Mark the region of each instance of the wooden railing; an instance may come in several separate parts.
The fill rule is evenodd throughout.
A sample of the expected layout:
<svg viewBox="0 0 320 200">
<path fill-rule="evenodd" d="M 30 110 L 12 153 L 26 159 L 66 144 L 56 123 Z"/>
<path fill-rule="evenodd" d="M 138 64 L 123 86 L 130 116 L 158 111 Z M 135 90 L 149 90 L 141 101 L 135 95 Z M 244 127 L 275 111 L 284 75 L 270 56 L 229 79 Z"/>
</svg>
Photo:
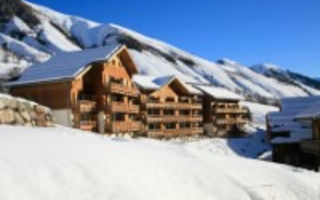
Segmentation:
<svg viewBox="0 0 320 200">
<path fill-rule="evenodd" d="M 247 112 L 247 110 L 240 108 L 217 108 L 213 110 L 215 111 L 213 112 L 218 113 L 232 113 L 243 114 Z"/>
<path fill-rule="evenodd" d="M 123 94 L 131 96 L 138 96 L 139 94 L 139 92 L 137 88 L 133 87 L 129 87 L 125 85 L 118 83 L 113 82 L 105 84 L 105 87 L 108 92 L 112 93 L 116 93 Z"/>
<path fill-rule="evenodd" d="M 151 136 L 158 137 L 156 136 L 173 137 L 182 136 L 193 135 L 202 134 L 203 132 L 203 128 L 201 127 L 195 127 L 191 128 L 191 127 L 189 128 L 171 129 L 156 129 L 148 130 L 148 135 Z"/>
<path fill-rule="evenodd" d="M 148 115 L 147 114 L 146 119 L 148 123 L 157 122 L 200 122 L 204 119 L 203 118 L 202 116 L 198 116 L 182 115 Z"/>
<path fill-rule="evenodd" d="M 230 118 L 228 119 L 219 119 L 215 120 L 216 124 L 220 125 L 227 124 L 231 125 L 234 124 L 243 124 L 247 123 L 247 120 L 239 118 L 237 119 Z"/>
<path fill-rule="evenodd" d="M 192 103 L 188 103 L 166 102 L 148 102 L 144 105 L 146 105 L 146 108 L 163 108 L 180 109 L 198 109 L 198 110 L 202 108 L 201 104 Z"/>
<path fill-rule="evenodd" d="M 73 105 L 75 106 L 73 107 L 81 112 L 88 112 L 95 111 L 96 109 L 96 102 L 92 100 L 78 100 L 77 104 Z"/>
<path fill-rule="evenodd" d="M 159 115 L 147 115 L 147 119 L 146 119 L 148 123 L 155 122 L 161 122 L 163 118 L 163 116 Z"/>
<path fill-rule="evenodd" d="M 130 104 L 123 102 L 114 102 L 116 101 L 109 103 L 109 105 L 107 105 L 107 109 L 110 111 L 115 112 L 134 113 L 139 113 L 139 107 L 138 105 Z"/>
<path fill-rule="evenodd" d="M 109 123 L 111 124 L 107 124 L 107 129 L 111 130 L 111 131 L 116 133 L 117 132 L 125 132 L 136 131 L 140 131 L 142 127 L 142 123 L 137 121 L 116 121 L 114 122 Z"/>
</svg>

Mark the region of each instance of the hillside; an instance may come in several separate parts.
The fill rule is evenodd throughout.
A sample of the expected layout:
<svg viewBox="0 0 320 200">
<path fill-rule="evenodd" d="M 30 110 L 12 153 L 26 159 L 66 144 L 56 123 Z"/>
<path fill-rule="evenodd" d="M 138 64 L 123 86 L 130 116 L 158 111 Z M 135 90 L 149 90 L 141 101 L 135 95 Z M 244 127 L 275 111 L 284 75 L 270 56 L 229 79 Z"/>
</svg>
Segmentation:
<svg viewBox="0 0 320 200">
<path fill-rule="evenodd" d="M 229 59 L 223 59 L 213 62 L 203 59 L 160 41 L 143 35 L 120 26 L 112 24 L 101 24 L 78 17 L 66 15 L 55 11 L 45 7 L 17 0 L 12 1 L 8 0 L 0 0 L 0 7 L 1 11 L 0 42 L 2 49 L 0 52 L 0 75 L 4 78 L 9 78 L 15 76 L 32 63 L 37 62 L 42 62 L 51 56 L 61 52 L 78 50 L 116 43 L 126 44 L 128 46 L 140 73 L 151 75 L 176 75 L 185 81 L 200 84 L 212 84 L 224 87 L 246 97 L 247 99 L 262 102 L 269 102 L 281 97 L 315 95 L 320 95 L 319 86 L 320 82 L 300 74 L 282 70 L 280 78 L 278 74 L 262 73 L 254 68 L 247 67 Z"/>
<path fill-rule="evenodd" d="M 66 128 L 33 128 L 6 126 L 1 125 L 0 130 L 0 199 L 22 200 L 67 199 L 92 199 L 96 200 L 103 199 L 134 199 L 138 200 L 153 199 L 171 199 L 200 200 L 211 199 L 246 200 L 253 199 L 266 200 L 270 199 L 293 200 L 312 200 L 319 198 L 319 189 L 320 179 L 319 174 L 304 170 L 256 160 L 242 158 L 235 155 L 222 154 L 212 148 L 216 145 L 205 139 L 202 143 L 171 143 L 148 139 L 140 139 L 134 140 L 104 137 Z"/>
</svg>

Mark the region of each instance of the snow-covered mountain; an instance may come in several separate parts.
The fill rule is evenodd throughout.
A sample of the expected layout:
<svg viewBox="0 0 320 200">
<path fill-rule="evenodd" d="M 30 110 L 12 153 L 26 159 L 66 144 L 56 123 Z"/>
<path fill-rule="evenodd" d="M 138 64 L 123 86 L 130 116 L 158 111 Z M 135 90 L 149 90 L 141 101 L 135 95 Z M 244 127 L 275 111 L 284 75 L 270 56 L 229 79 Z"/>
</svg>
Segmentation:
<svg viewBox="0 0 320 200">
<path fill-rule="evenodd" d="M 3 77 L 8 78 L 20 73 L 26 67 L 35 62 L 42 62 L 51 56 L 62 52 L 69 51 L 80 50 L 84 48 L 91 48 L 114 43 L 122 43 L 128 46 L 140 73 L 151 75 L 175 75 L 187 82 L 198 84 L 212 84 L 226 88 L 244 96 L 248 99 L 263 102 L 282 97 L 295 96 L 320 95 L 320 82 L 300 74 L 281 70 L 277 66 L 263 64 L 255 66 L 251 68 L 227 59 L 223 59 L 213 62 L 203 59 L 160 41 L 143 35 L 114 24 L 101 24 L 78 17 L 66 15 L 55 11 L 45 7 L 18 0 L 0 0 L 0 43 L 1 47 L 0 54 L 0 72 Z"/>
</svg>

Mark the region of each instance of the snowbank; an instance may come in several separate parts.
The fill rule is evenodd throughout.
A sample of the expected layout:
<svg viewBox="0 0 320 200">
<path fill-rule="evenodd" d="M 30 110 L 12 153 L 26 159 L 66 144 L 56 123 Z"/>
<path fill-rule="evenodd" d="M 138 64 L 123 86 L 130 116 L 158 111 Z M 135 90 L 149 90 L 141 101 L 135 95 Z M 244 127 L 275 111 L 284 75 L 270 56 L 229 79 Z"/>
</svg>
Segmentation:
<svg viewBox="0 0 320 200">
<path fill-rule="evenodd" d="M 198 151 L 186 150 L 184 144 L 176 144 L 148 139 L 133 140 L 117 139 L 108 138 L 71 129 L 58 127 L 54 128 L 31 128 L 7 126 L 0 126 L 0 199 L 20 200 L 69 199 L 92 199 L 96 200 L 103 199 L 138 199 L 185 200 L 194 199 L 198 200 L 209 199 L 247 200 L 252 199 L 311 200 L 319 198 L 320 192 L 320 175 L 312 172 L 271 163 L 242 158 L 235 156 L 228 156 L 200 150 L 197 146 L 188 148 L 194 148 Z"/>
</svg>

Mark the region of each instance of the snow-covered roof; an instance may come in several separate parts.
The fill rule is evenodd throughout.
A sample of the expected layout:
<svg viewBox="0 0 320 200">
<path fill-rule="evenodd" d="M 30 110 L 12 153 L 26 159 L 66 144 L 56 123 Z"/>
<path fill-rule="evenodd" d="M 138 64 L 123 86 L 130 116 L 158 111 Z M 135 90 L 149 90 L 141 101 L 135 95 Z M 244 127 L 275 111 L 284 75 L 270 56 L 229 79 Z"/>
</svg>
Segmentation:
<svg viewBox="0 0 320 200">
<path fill-rule="evenodd" d="M 312 97 L 296 97 L 286 98 L 282 99 L 282 108 L 281 112 L 273 112 L 268 115 L 269 124 L 273 133 L 288 131 L 291 135 L 288 137 L 277 137 L 272 140 L 272 143 L 288 143 L 297 142 L 303 139 L 310 139 L 312 136 L 311 124 L 307 121 L 300 121 L 296 119 L 309 118 L 320 114 L 320 96 L 314 96 Z"/>
<path fill-rule="evenodd" d="M 166 85 L 170 82 L 176 77 L 172 76 L 159 76 L 161 77 L 150 76 L 137 74 L 133 76 L 133 82 L 140 88 L 144 90 L 157 90 Z"/>
<path fill-rule="evenodd" d="M 201 90 L 198 89 L 194 86 L 190 84 L 186 83 L 184 83 L 185 88 L 186 87 L 189 92 L 190 93 L 196 95 L 202 95 L 203 94 Z"/>
<path fill-rule="evenodd" d="M 228 90 L 224 88 L 220 87 L 209 86 L 203 85 L 197 85 L 196 87 L 205 93 L 211 96 L 216 99 L 231 100 L 237 100 L 237 101 L 245 99 L 243 97 Z"/>
<path fill-rule="evenodd" d="M 320 98 L 313 98 L 314 101 L 308 107 L 294 117 L 297 119 L 310 119 L 320 117 Z"/>
<path fill-rule="evenodd" d="M 143 90 L 148 91 L 154 91 L 159 89 L 166 85 L 170 84 L 173 80 L 178 80 L 181 84 L 189 93 L 190 94 L 201 95 L 202 93 L 201 91 L 189 84 L 185 83 L 175 76 L 174 75 L 164 76 L 157 76 L 159 77 L 145 75 L 137 74 L 133 76 L 133 81 L 137 86 Z"/>
<path fill-rule="evenodd" d="M 81 72 L 89 65 L 94 62 L 108 59 L 122 47 L 118 44 L 114 44 L 103 47 L 78 51 L 68 52 L 64 53 L 60 53 L 50 59 L 46 62 L 34 65 L 28 68 L 22 75 L 18 80 L 10 82 L 7 85 L 11 86 L 27 84 L 31 83 L 52 81 L 73 78 Z"/>
</svg>

